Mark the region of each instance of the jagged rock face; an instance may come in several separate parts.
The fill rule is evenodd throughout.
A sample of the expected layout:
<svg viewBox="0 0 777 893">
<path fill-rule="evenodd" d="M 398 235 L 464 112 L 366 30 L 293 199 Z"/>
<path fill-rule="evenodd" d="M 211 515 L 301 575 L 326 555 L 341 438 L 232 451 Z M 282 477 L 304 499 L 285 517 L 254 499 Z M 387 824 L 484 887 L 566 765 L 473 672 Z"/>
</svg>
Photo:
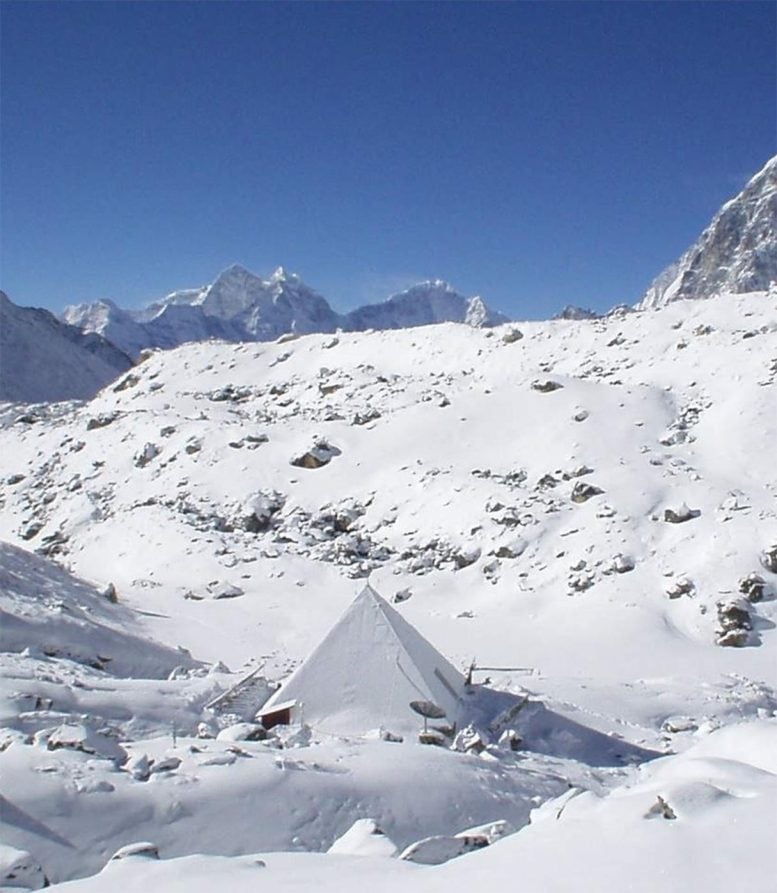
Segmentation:
<svg viewBox="0 0 777 893">
<path fill-rule="evenodd" d="M 656 278 L 638 305 L 638 309 L 651 309 L 676 300 L 706 298 L 723 292 L 738 293 L 766 290 L 777 280 L 777 155 L 766 165 L 735 198 L 725 204 L 699 239 L 684 255 Z"/>
<path fill-rule="evenodd" d="M 231 341 L 270 341 L 288 333 L 303 334 L 374 329 L 392 329 L 446 322 L 461 322 L 476 327 L 494 326 L 507 321 L 506 317 L 491 310 L 480 297 L 465 298 L 446 283 L 439 280 L 421 283 L 380 303 L 361 307 L 345 314 L 336 313 L 324 298 L 308 286 L 296 275 L 279 268 L 267 279 L 263 279 L 237 264 L 222 272 L 210 286 L 174 292 L 140 311 L 124 311 L 108 300 L 68 307 L 62 318 L 86 332 L 98 333 L 135 359 L 146 347 L 169 349 L 188 342 L 215 339 Z"/>
<path fill-rule="evenodd" d="M 601 318 L 599 314 L 589 309 L 571 305 L 565 305 L 554 317 L 554 319 L 563 320 L 593 320 Z"/>
<path fill-rule="evenodd" d="M 47 310 L 18 307 L 0 291 L 0 401 L 21 402 L 41 402 L 91 398 L 103 387 L 132 365 L 130 358 L 96 333 L 85 333 L 78 328 L 59 321 Z"/>
</svg>

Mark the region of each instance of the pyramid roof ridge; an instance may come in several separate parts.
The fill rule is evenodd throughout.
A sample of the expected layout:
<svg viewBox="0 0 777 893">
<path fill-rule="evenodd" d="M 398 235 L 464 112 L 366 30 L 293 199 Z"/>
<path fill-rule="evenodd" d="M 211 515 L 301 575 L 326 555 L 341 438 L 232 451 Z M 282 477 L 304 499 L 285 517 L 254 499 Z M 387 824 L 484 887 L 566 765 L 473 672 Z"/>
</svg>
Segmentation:
<svg viewBox="0 0 777 893">
<path fill-rule="evenodd" d="M 294 699 L 304 706 L 305 721 L 327 726 L 327 718 L 340 717 L 339 726 L 369 724 L 362 731 L 381 725 L 408 728 L 416 722 L 409 708 L 409 701 L 419 699 L 430 700 L 442 707 L 452 723 L 456 721 L 464 686 L 463 676 L 433 645 L 368 583 L 364 587 L 306 660 L 294 671 L 268 701 L 261 712 L 270 711 L 277 705 Z"/>
</svg>

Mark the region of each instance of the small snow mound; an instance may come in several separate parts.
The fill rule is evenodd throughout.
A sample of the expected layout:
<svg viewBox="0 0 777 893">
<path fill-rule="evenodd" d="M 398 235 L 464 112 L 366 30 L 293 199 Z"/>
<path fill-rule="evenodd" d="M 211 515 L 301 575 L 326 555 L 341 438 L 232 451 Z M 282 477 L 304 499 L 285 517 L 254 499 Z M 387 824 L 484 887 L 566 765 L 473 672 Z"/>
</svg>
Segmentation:
<svg viewBox="0 0 777 893">
<path fill-rule="evenodd" d="M 30 853 L 4 844 L 0 844 L 0 888 L 21 888 L 27 890 L 38 890 L 49 886 L 49 882 L 42 868 Z"/>
<path fill-rule="evenodd" d="M 122 847 L 114 853 L 109 861 L 113 862 L 122 860 L 131 857 L 138 857 L 150 859 L 159 859 L 159 853 L 157 845 L 147 841 L 143 841 L 126 845 Z"/>
<path fill-rule="evenodd" d="M 395 857 L 398 852 L 398 848 L 385 834 L 372 818 L 358 819 L 341 837 L 337 838 L 328 851 L 331 854 L 346 855 Z"/>
</svg>

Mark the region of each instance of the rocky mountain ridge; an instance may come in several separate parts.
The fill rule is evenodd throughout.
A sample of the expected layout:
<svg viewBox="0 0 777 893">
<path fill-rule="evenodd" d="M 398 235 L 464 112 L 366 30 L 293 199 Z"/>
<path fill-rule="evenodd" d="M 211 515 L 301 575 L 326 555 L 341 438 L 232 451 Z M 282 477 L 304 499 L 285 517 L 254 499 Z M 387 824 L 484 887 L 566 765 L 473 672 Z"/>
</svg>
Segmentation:
<svg viewBox="0 0 777 893">
<path fill-rule="evenodd" d="M 31 403 L 73 399 L 87 399 L 133 364 L 131 359 L 111 342 L 95 332 L 86 333 L 74 326 L 61 322 L 50 312 L 40 309 L 18 307 L 0 290 L 0 401 Z"/>
<path fill-rule="evenodd" d="M 777 156 L 775 156 L 751 179 L 740 193 L 724 205 L 701 235 L 697 242 L 655 279 L 637 305 L 638 310 L 651 309 L 677 300 L 709 298 L 721 293 L 741 293 L 769 289 L 777 280 Z"/>
</svg>

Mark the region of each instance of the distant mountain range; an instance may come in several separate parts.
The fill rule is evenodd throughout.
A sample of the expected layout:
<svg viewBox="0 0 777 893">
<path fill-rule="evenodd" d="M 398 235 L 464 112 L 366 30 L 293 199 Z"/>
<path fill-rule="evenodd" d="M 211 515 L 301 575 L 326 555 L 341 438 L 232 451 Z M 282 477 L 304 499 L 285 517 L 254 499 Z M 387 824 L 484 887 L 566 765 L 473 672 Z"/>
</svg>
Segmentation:
<svg viewBox="0 0 777 893">
<path fill-rule="evenodd" d="M 322 296 L 303 282 L 300 277 L 279 267 L 267 280 L 238 265 L 233 265 L 219 275 L 213 283 L 202 288 L 177 291 L 139 311 L 124 310 L 107 300 L 67 307 L 63 315 L 64 321 L 84 331 L 99 334 L 136 359 L 144 348 L 171 348 L 186 342 L 207 340 L 213 338 L 231 341 L 269 341 L 289 333 L 301 334 L 400 328 L 446 322 L 460 322 L 475 326 L 492 326 L 508 321 L 507 317 L 490 309 L 480 297 L 466 298 L 442 280 L 422 282 L 377 304 L 366 305 L 344 314 L 337 313 Z"/>
<path fill-rule="evenodd" d="M 701 235 L 697 242 L 655 279 L 637 305 L 637 309 L 651 309 L 677 300 L 707 298 L 722 293 L 743 293 L 768 289 L 777 279 L 777 155 L 752 178 L 738 195 L 724 205 Z"/>
<path fill-rule="evenodd" d="M 281 266 L 265 279 L 236 264 L 223 271 L 210 285 L 174 292 L 140 310 L 126 310 L 107 300 L 67 307 L 60 322 L 49 311 L 17 307 L 0 291 L 0 401 L 35 402 L 89 398 L 132 364 L 146 348 L 169 349 L 185 343 L 219 339 L 233 342 L 274 340 L 288 334 L 397 329 L 453 321 L 480 328 L 506 323 L 509 318 L 489 308 L 481 297 L 466 298 L 441 279 L 422 282 L 379 303 L 365 305 L 346 313 L 335 312 L 325 298 Z M 655 279 L 635 308 L 639 310 L 653 309 L 678 300 L 708 298 L 723 293 L 766 291 L 777 281 L 777 156 L 773 157 L 736 197 L 726 203 L 690 249 Z M 571 320 L 596 319 L 598 314 L 568 305 L 556 318 Z M 622 305 L 610 312 L 620 314 L 631 309 Z"/>
</svg>

